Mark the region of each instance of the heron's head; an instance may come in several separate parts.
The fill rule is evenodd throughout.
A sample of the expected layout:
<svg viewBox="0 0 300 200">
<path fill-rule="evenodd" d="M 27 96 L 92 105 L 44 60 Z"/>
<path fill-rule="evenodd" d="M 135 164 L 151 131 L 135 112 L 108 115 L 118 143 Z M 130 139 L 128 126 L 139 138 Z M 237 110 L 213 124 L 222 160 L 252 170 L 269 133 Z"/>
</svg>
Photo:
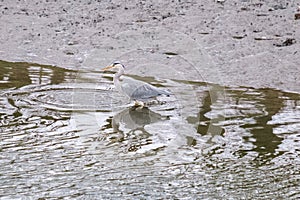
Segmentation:
<svg viewBox="0 0 300 200">
<path fill-rule="evenodd" d="M 123 64 L 122 65 L 120 61 L 116 61 L 114 62 L 110 65 L 102 69 L 102 70 L 106 71 L 104 70 L 108 70 L 114 68 L 121 68 L 125 69 L 125 66 Z"/>
</svg>

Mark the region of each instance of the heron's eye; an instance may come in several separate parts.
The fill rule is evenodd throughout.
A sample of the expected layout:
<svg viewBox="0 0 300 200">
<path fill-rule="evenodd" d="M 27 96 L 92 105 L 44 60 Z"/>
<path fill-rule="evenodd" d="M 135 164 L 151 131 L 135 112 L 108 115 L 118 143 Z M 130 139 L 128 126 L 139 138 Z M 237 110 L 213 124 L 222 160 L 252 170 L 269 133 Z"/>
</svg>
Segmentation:
<svg viewBox="0 0 300 200">
<path fill-rule="evenodd" d="M 119 62 L 115 62 L 114 61 L 113 66 L 117 66 L 115 65 L 120 64 Z"/>
</svg>

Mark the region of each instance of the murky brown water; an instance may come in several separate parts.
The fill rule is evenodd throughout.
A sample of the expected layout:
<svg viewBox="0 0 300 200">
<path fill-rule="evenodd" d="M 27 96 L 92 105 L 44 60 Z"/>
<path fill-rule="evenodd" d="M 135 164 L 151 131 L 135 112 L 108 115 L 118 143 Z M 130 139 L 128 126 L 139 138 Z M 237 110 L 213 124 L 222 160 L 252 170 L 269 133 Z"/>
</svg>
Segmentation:
<svg viewBox="0 0 300 200">
<path fill-rule="evenodd" d="M 229 88 L 204 83 L 172 79 L 157 80 L 149 76 L 143 79 L 153 84 L 166 87 L 176 95 L 162 100 L 167 102 L 161 105 L 157 104 L 143 109 L 134 109 L 129 106 L 127 100 L 111 89 L 111 74 L 97 71 L 76 72 L 55 67 L 26 63 L 12 63 L 0 61 L 0 197 L 4 199 L 37 198 L 131 199 L 197 199 L 300 199 L 300 95 L 271 89 L 256 89 L 243 87 Z"/>
</svg>

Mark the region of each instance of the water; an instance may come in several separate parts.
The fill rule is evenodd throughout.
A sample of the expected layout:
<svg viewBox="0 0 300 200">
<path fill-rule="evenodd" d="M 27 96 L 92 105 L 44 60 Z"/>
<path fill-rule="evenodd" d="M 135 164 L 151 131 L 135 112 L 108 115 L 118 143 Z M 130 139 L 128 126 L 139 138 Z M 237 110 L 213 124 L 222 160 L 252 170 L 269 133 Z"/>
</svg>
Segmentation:
<svg viewBox="0 0 300 200">
<path fill-rule="evenodd" d="M 169 98 L 165 97 L 159 100 L 167 102 L 160 104 L 153 104 L 150 108 L 136 109 L 130 107 L 128 100 L 113 90 L 111 84 L 112 74 L 98 71 L 87 71 L 77 72 L 56 67 L 27 63 L 12 63 L 0 61 L 0 192 L 1 199 L 58 199 L 117 199 L 273 199 L 296 199 L 300 197 L 300 95 L 272 89 L 256 89 L 244 87 L 229 88 L 205 83 L 182 80 L 132 76 L 171 90 L 175 95 Z"/>
</svg>

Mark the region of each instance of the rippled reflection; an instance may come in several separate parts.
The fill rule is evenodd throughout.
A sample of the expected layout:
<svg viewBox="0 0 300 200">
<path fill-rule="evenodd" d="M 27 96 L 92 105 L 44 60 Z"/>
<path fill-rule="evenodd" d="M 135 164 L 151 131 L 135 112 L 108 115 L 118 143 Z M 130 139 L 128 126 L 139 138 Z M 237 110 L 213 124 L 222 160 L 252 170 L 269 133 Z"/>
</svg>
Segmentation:
<svg viewBox="0 0 300 200">
<path fill-rule="evenodd" d="M 121 96 L 111 89 L 111 74 L 98 72 L 78 72 L 62 69 L 57 67 L 26 63 L 13 63 L 0 61 L 0 173 L 0 197 L 19 198 L 30 196 L 34 198 L 68 198 L 79 197 L 120 198 L 125 196 L 129 198 L 140 197 L 159 197 L 167 191 L 172 199 L 176 193 L 178 198 L 227 197 L 238 199 L 251 197 L 278 198 L 299 197 L 300 165 L 300 95 L 272 89 L 256 89 L 244 87 L 225 88 L 226 97 L 217 91 L 220 86 L 199 82 L 192 82 L 184 80 L 167 80 L 161 83 L 168 87 L 177 95 L 166 104 L 149 106 L 149 108 L 134 108 Z M 154 77 L 147 77 L 148 82 L 157 83 Z M 154 190 L 159 192 L 153 196 Z"/>
<path fill-rule="evenodd" d="M 141 108 L 135 107 L 130 107 L 117 114 L 113 117 L 112 124 L 114 131 L 120 131 L 120 125 L 123 124 L 125 129 L 127 129 L 131 131 L 144 129 L 144 126 L 150 124 L 166 119 L 166 117 L 164 117 L 159 114 L 152 111 L 145 107 Z"/>
<path fill-rule="evenodd" d="M 0 61 L 0 89 L 11 88 L 15 87 L 18 88 L 24 86 L 33 84 L 35 85 L 54 84 L 58 84 L 63 82 L 66 80 L 74 78 L 74 71 L 58 68 L 51 66 L 42 66 L 37 64 L 23 63 L 13 63 L 2 61 Z"/>
<path fill-rule="evenodd" d="M 279 150 L 279 146 L 282 142 L 283 138 L 276 135 L 273 130 L 273 125 L 268 124 L 272 119 L 272 117 L 279 113 L 282 108 L 284 108 L 284 100 L 281 96 L 281 92 L 275 90 L 271 91 L 267 90 L 261 90 L 260 96 L 264 96 L 264 98 L 260 98 L 256 100 L 256 105 L 264 108 L 264 112 L 260 115 L 253 117 L 255 123 L 249 124 L 245 124 L 240 127 L 250 131 L 253 136 L 245 137 L 244 138 L 247 142 L 252 139 L 254 147 L 251 151 L 254 151 L 258 153 L 257 160 L 258 158 L 261 162 L 265 162 L 283 153 Z"/>
<path fill-rule="evenodd" d="M 127 108 L 113 116 L 111 125 L 114 133 L 115 133 L 119 136 L 113 140 L 120 142 L 127 140 L 127 151 L 135 151 L 143 145 L 151 144 L 152 142 L 151 138 L 149 138 L 152 134 L 145 129 L 145 126 L 148 125 L 153 124 L 160 121 L 167 120 L 168 118 L 161 115 L 152 111 L 146 108 L 129 107 L 131 108 Z"/>
</svg>

